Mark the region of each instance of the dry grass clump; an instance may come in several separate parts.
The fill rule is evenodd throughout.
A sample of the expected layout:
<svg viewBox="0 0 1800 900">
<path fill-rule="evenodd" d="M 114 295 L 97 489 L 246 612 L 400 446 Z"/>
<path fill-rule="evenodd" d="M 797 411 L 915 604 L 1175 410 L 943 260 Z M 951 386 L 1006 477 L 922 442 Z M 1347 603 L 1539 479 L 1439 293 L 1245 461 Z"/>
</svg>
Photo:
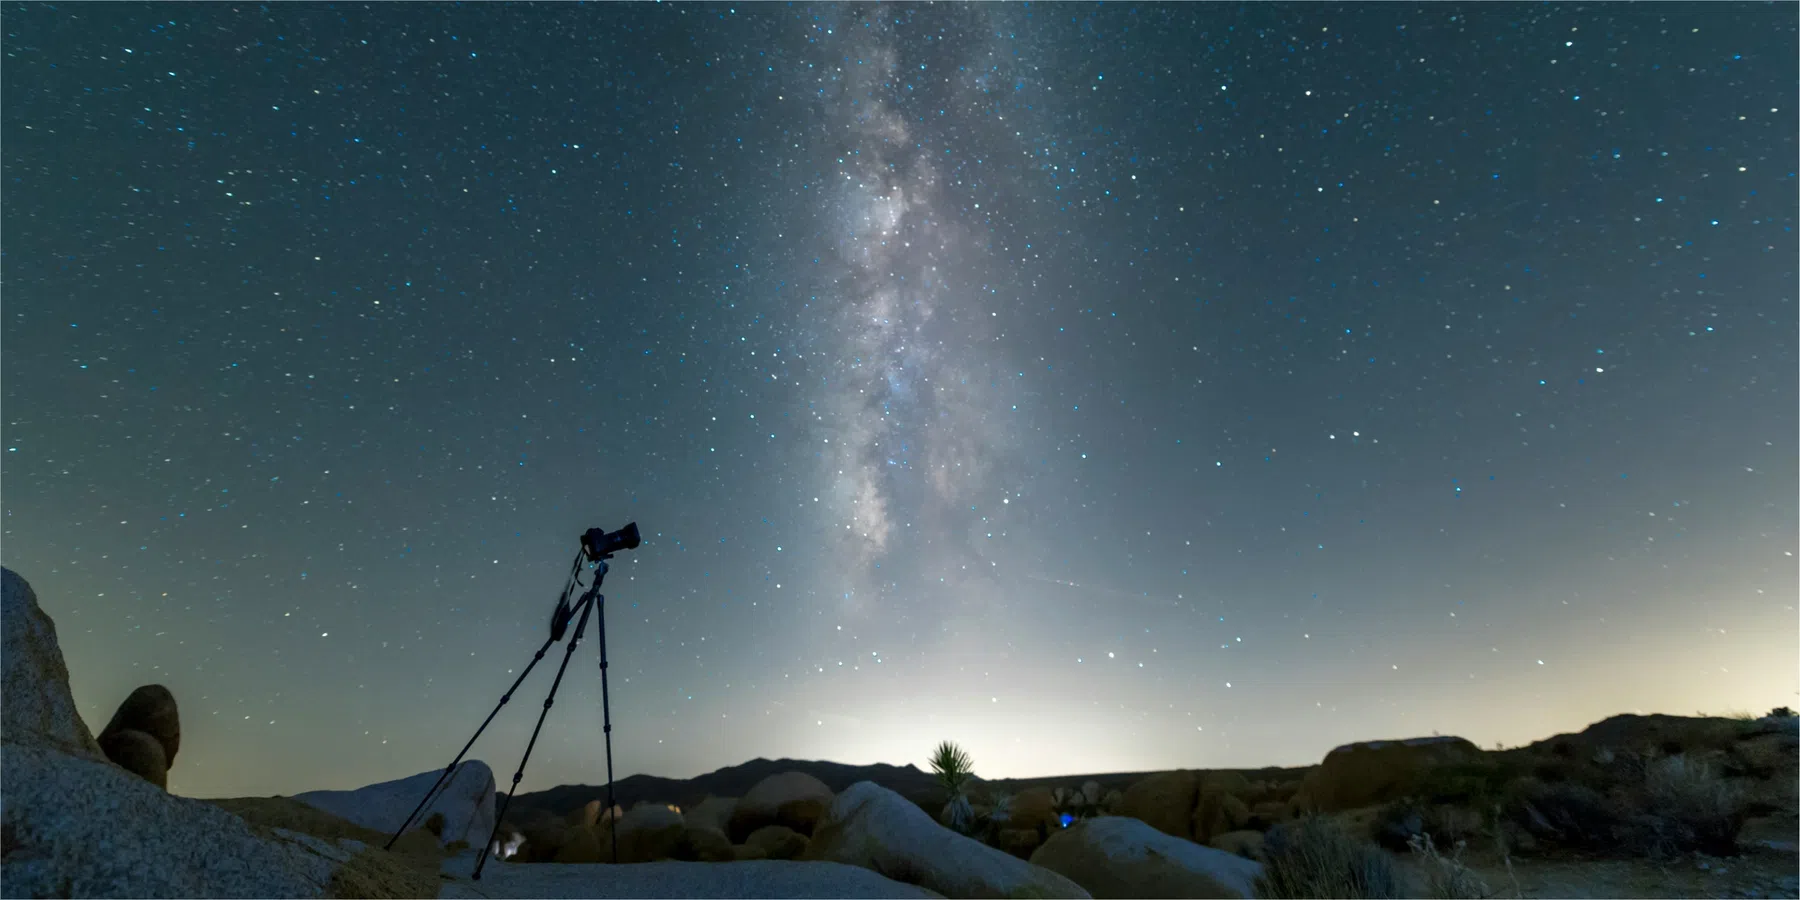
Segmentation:
<svg viewBox="0 0 1800 900">
<path fill-rule="evenodd" d="M 1255 883 L 1258 898 L 1342 898 L 1348 900 L 1367 898 L 1393 898 L 1402 896 L 1391 857 L 1372 843 L 1356 840 L 1333 821 L 1317 815 L 1276 826 L 1268 832 L 1264 844 L 1264 870 Z"/>
<path fill-rule="evenodd" d="M 1461 854 L 1466 848 L 1466 842 L 1459 841 L 1454 845 L 1450 856 L 1441 855 L 1429 833 L 1414 837 L 1410 842 L 1410 849 L 1421 861 L 1425 879 L 1425 896 L 1437 900 L 1481 900 L 1490 896 L 1488 886 L 1461 861 Z"/>
</svg>

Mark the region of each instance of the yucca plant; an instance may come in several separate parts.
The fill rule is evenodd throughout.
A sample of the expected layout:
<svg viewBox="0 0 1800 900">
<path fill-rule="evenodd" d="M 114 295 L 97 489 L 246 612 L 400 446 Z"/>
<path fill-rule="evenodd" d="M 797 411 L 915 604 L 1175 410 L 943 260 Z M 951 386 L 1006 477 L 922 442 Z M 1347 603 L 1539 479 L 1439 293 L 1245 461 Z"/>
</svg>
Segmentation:
<svg viewBox="0 0 1800 900">
<path fill-rule="evenodd" d="M 967 782 L 972 775 L 972 759 L 966 752 L 949 741 L 945 741 L 939 745 L 930 761 L 931 766 L 938 779 L 952 799 L 961 794 Z"/>
<path fill-rule="evenodd" d="M 967 753 L 946 740 L 936 750 L 930 763 L 938 779 L 949 795 L 949 799 L 939 816 L 940 823 L 962 834 L 968 834 L 975 826 L 975 815 L 969 799 L 963 791 L 972 774 L 972 761 Z"/>
</svg>

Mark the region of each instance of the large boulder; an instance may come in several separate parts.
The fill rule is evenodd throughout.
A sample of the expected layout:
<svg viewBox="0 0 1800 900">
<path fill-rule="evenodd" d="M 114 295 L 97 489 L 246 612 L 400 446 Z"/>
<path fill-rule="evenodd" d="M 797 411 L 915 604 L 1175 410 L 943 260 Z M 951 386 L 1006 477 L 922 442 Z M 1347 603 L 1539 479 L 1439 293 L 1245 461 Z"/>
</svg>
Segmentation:
<svg viewBox="0 0 1800 900">
<path fill-rule="evenodd" d="M 1031 864 L 1062 874 L 1098 898 L 1251 898 L 1262 867 L 1259 863 L 1233 854 L 1174 837 L 1135 819 L 1109 816 L 1083 820 L 1053 835 L 1032 855 Z"/>
<path fill-rule="evenodd" d="M 1089 895 L 1068 879 L 938 825 L 923 809 L 891 790 L 867 781 L 856 783 L 837 796 L 815 827 L 805 859 L 837 862 L 860 866 L 890 878 L 932 890 L 948 898 L 1081 898 Z"/>
<path fill-rule="evenodd" d="M 1125 792 L 1117 811 L 1118 816 L 1136 819 L 1172 836 L 1191 838 L 1193 830 L 1193 816 L 1198 796 L 1199 774 L 1190 770 L 1177 770 L 1153 774 L 1131 785 Z"/>
<path fill-rule="evenodd" d="M 745 842 L 745 846 L 761 850 L 761 855 L 757 858 L 780 859 L 797 859 L 803 857 L 808 847 L 809 841 L 808 837 L 784 826 L 764 826 L 751 834 Z"/>
<path fill-rule="evenodd" d="M 738 797 L 717 797 L 708 795 L 699 803 L 683 810 L 684 818 L 688 823 L 708 827 L 729 835 L 731 817 L 738 804 Z"/>
<path fill-rule="evenodd" d="M 1049 830 L 1061 827 L 1053 792 L 1048 787 L 1033 787 L 1019 792 L 1011 798 L 1006 828 L 1014 830 L 1030 830 L 1037 834 L 1040 840 Z"/>
<path fill-rule="evenodd" d="M 1239 773 L 1227 771 L 1200 771 L 1178 770 L 1152 775 L 1131 785 L 1116 808 L 1116 815 L 1139 820 L 1171 836 L 1202 842 L 1212 835 L 1243 827 L 1249 818 L 1249 810 L 1236 795 L 1250 791 L 1250 782 Z"/>
<path fill-rule="evenodd" d="M 1402 797 L 1417 784 L 1420 777 L 1432 767 L 1472 761 L 1481 758 L 1482 751 L 1472 743 L 1459 737 L 1443 736 L 1391 741 L 1373 741 L 1340 746 L 1327 754 L 1320 766 L 1307 774 L 1295 802 L 1299 807 L 1313 811 L 1331 813 L 1388 802 Z"/>
<path fill-rule="evenodd" d="M 478 849 L 487 843 L 493 831 L 495 815 L 495 779 L 485 762 L 468 760 L 461 763 L 425 809 L 421 810 L 408 827 L 421 827 L 435 812 L 443 815 L 443 828 L 437 833 L 445 845 L 461 840 Z M 391 834 L 398 829 L 443 774 L 438 770 L 351 790 L 323 790 L 296 794 L 295 799 L 370 829 Z"/>
<path fill-rule="evenodd" d="M 687 835 L 687 826 L 681 814 L 665 805 L 645 803 L 633 808 L 620 819 L 617 828 L 618 861 L 624 863 L 638 863 L 677 858 Z"/>
<path fill-rule="evenodd" d="M 180 730 L 178 709 L 172 693 L 162 684 L 140 686 L 127 697 L 96 740 L 109 759 L 157 786 L 166 788 L 168 771 L 180 746 Z"/>
<path fill-rule="evenodd" d="M 68 671 L 59 647 L 54 622 L 42 611 L 31 585 L 10 568 L 0 568 L 0 674 L 4 687 L 4 703 L 0 703 L 0 740 L 12 743 L 51 746 L 68 753 L 100 760 L 107 758 L 78 712 L 70 691 Z"/>
<path fill-rule="evenodd" d="M 731 861 L 735 859 L 734 848 L 724 833 L 712 827 L 687 822 L 685 826 L 682 838 L 672 858 L 685 861 L 706 862 Z"/>
<path fill-rule="evenodd" d="M 833 801 L 833 793 L 823 782 L 810 774 L 794 771 L 770 776 L 759 782 L 738 801 L 730 816 L 727 832 L 734 843 L 742 843 L 752 832 L 769 825 L 783 825 L 803 834 L 810 834 L 816 822 Z"/>
</svg>

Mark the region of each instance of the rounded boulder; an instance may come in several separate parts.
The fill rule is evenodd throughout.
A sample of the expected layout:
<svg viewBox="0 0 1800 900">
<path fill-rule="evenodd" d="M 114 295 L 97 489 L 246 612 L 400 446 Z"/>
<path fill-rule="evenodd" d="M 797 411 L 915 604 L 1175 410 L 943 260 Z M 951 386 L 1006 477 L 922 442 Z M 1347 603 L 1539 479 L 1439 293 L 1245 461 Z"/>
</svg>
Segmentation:
<svg viewBox="0 0 1800 900">
<path fill-rule="evenodd" d="M 806 773 L 794 771 L 770 776 L 759 782 L 738 801 L 730 816 L 728 834 L 734 843 L 743 843 L 752 832 L 769 825 L 783 825 L 802 834 L 811 835 L 815 824 L 833 802 L 834 794 L 822 781 Z"/>
</svg>

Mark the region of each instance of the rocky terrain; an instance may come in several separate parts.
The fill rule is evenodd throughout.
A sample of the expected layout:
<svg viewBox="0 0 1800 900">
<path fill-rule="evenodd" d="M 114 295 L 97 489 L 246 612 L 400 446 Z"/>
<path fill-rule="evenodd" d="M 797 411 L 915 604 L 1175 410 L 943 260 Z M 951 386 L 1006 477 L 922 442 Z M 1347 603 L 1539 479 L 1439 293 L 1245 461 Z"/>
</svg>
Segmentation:
<svg viewBox="0 0 1800 900">
<path fill-rule="evenodd" d="M 606 807 L 605 786 L 570 785 L 514 797 L 477 881 L 473 873 L 497 812 L 493 773 L 480 761 L 463 762 L 392 849 L 380 849 L 442 772 L 433 770 L 352 791 L 312 791 L 295 797 L 194 801 L 165 791 L 181 742 L 177 699 L 159 685 L 145 685 L 127 697 L 97 739 L 76 713 L 54 628 L 26 581 L 3 569 L 4 706 L 0 732 L 0 896 L 675 897 L 1800 897 L 1796 848 L 1800 731 L 1788 709 L 1760 718 L 1620 716 L 1522 748 L 1486 751 L 1458 737 L 1373 741 L 1336 748 L 1314 767 L 1252 770 L 1189 770 L 956 783 L 953 796 L 939 777 L 915 767 L 760 759 L 685 781 L 635 775 L 617 784 L 616 806 Z"/>
</svg>

